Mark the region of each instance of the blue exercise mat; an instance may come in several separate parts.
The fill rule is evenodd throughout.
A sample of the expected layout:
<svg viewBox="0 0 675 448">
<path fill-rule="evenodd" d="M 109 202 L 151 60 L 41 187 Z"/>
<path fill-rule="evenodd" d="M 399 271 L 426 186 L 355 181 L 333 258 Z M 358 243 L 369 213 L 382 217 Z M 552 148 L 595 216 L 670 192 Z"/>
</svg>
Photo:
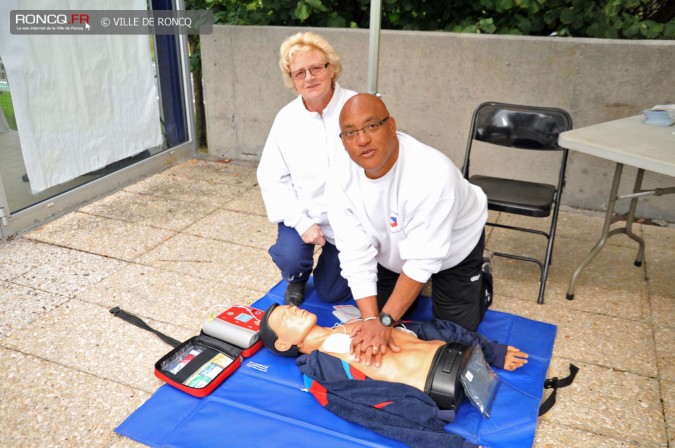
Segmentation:
<svg viewBox="0 0 675 448">
<path fill-rule="evenodd" d="M 241 367 L 210 395 L 200 400 L 167 385 L 160 387 L 153 396 L 116 428 L 117 433 L 153 447 L 215 448 L 220 447 L 235 448 L 291 446 L 295 448 L 338 447 L 401 447 L 405 445 L 335 416 L 321 406 L 304 388 L 303 380 L 292 359 L 277 356 L 263 348 L 250 358 L 245 359 Z M 477 330 L 490 339 L 515 346 L 529 354 L 528 364 L 514 372 L 495 369 L 502 381 L 497 393 L 490 418 L 486 419 L 466 400 L 460 408 L 455 422 L 447 425 L 446 430 L 460 435 L 470 441 L 493 448 L 521 448 L 533 445 L 544 381 L 551 356 L 556 332 L 554 325 L 490 310 Z M 321 302 L 315 293 L 310 279 L 307 290 L 307 299 L 302 307 L 317 314 L 319 325 L 331 327 L 337 320 L 332 313 L 332 305 Z M 252 306 L 264 310 L 273 303 L 282 303 L 286 282 L 281 282 Z M 431 299 L 421 297 L 405 317 L 414 320 L 431 320 Z"/>
</svg>

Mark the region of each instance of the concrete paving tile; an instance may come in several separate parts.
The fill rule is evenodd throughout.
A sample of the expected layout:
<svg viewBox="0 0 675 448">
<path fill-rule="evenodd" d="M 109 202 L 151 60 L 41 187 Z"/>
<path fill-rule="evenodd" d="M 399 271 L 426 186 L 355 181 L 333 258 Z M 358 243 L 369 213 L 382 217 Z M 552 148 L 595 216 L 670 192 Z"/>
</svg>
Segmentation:
<svg viewBox="0 0 675 448">
<path fill-rule="evenodd" d="M 172 349 L 155 335 L 111 315 L 106 307 L 73 299 L 46 316 L 3 340 L 2 344 L 7 347 L 83 372 L 140 390 L 152 393 L 163 383 L 153 375 L 155 362 Z M 143 315 L 138 315 L 152 327 L 178 340 L 185 340 L 195 335 L 196 331 L 155 321 Z"/>
<path fill-rule="evenodd" d="M 629 248 L 618 246 L 606 245 L 584 269 L 578 279 L 576 284 L 589 284 L 620 288 L 630 287 L 636 285 L 643 285 L 646 281 L 646 276 L 644 265 L 640 267 L 635 266 L 634 263 L 637 252 L 636 248 Z M 560 238 L 560 244 L 565 249 L 556 254 L 556 260 L 559 264 L 555 272 L 556 280 L 567 283 L 576 267 L 591 252 L 592 244 L 574 244 L 574 239 Z"/>
<path fill-rule="evenodd" d="M 668 433 L 668 442 L 670 447 L 675 446 L 675 382 L 666 380 L 661 380 L 661 395 L 664 407 L 664 412 Z"/>
<path fill-rule="evenodd" d="M 654 329 L 654 334 L 656 345 L 658 370 L 659 378 L 675 382 L 675 353 L 672 348 L 675 347 L 675 332 L 672 328 L 664 327 L 665 328 L 658 327 Z"/>
<path fill-rule="evenodd" d="M 640 446 L 634 441 L 624 439 L 622 440 L 596 434 L 592 432 L 580 430 L 575 428 L 555 424 L 544 420 L 540 420 L 537 429 L 534 448 L 558 448 L 562 447 L 569 448 L 603 448 L 636 447 Z"/>
<path fill-rule="evenodd" d="M 172 230 L 179 231 L 212 212 L 218 207 L 208 200 L 185 202 L 170 198 L 152 195 L 144 195 L 132 193 L 125 191 L 119 191 L 113 195 L 81 208 L 81 212 L 93 215 Z"/>
<path fill-rule="evenodd" d="M 215 161 L 197 160 L 189 160 L 167 170 L 161 174 L 172 175 L 188 179 L 201 180 L 205 180 L 215 183 L 222 183 L 236 185 L 241 185 L 249 187 L 257 184 L 256 173 L 256 167 L 252 166 L 238 164 L 224 160 Z"/>
<path fill-rule="evenodd" d="M 280 273 L 272 261 L 266 250 L 253 248 L 215 240 L 188 235 L 180 234 L 149 252 L 139 259 L 139 263 L 177 272 L 187 272 L 198 277 L 224 282 L 229 288 L 244 287 L 265 293 L 281 279 Z"/>
<path fill-rule="evenodd" d="M 65 295 L 54 294 L 44 291 L 18 285 L 0 280 L 0 340 L 25 327 L 49 312 L 67 301 L 69 297 Z"/>
<path fill-rule="evenodd" d="M 61 249 L 50 245 L 18 237 L 12 240 L 8 240 L 0 241 L 0 280 L 11 280 L 16 277 L 42 265 L 50 260 L 50 254 Z"/>
<path fill-rule="evenodd" d="M 114 259 L 76 250 L 52 246 L 53 250 L 49 251 L 49 262 L 31 270 L 14 279 L 14 283 L 62 295 L 73 297 L 99 282 L 112 273 L 124 267 L 128 263 Z"/>
<path fill-rule="evenodd" d="M 96 256 L 85 254 L 67 248 L 19 237 L 9 241 L 0 241 L 0 280 L 14 280 L 30 272 L 50 264 L 56 265 L 61 264 L 67 264 L 71 262 L 72 257 L 77 257 L 83 265 L 90 263 Z M 115 269 L 116 262 L 112 261 L 107 263 L 98 259 L 96 269 L 105 273 Z M 86 270 L 86 266 L 81 266 Z M 54 291 L 59 293 L 62 291 Z"/>
<path fill-rule="evenodd" d="M 489 210 L 488 211 L 488 222 L 498 222 L 500 214 L 501 213 Z M 489 241 L 493 230 L 495 230 L 493 226 L 486 225 L 485 228 L 486 240 L 485 238 L 486 244 L 486 248 L 487 246 Z"/>
<path fill-rule="evenodd" d="M 540 321 L 551 323 L 558 326 L 554 351 L 556 356 L 600 365 L 649 377 L 658 377 L 656 349 L 651 327 L 648 323 L 595 314 L 548 304 L 534 306 L 520 301 L 513 300 L 496 303 L 495 310 L 503 311 Z"/>
<path fill-rule="evenodd" d="M 544 306 L 557 307 L 571 312 L 580 311 L 648 322 L 650 314 L 650 305 L 647 293 L 640 291 L 636 292 L 628 290 L 608 290 L 603 287 L 586 286 L 582 285 L 576 289 L 575 299 L 571 301 L 566 299 L 567 284 L 548 282 L 546 288 Z M 521 277 L 511 277 L 501 274 L 502 270 L 497 267 L 495 277 L 494 303 L 499 304 L 505 301 L 516 299 L 526 302 L 522 306 L 536 305 L 539 284 L 527 279 L 525 275 Z"/>
<path fill-rule="evenodd" d="M 254 301 L 262 297 L 263 293 L 242 287 L 229 287 L 223 283 L 196 277 L 183 273 L 178 273 L 141 265 L 133 264 L 109 277 L 86 292 L 79 295 L 78 299 L 103 306 L 107 309 L 117 306 L 131 314 L 143 315 L 155 320 L 181 326 L 192 330 L 197 334 L 213 308 L 220 310 L 231 305 L 249 305 Z"/>
<path fill-rule="evenodd" d="M 630 290 L 609 290 L 603 287 L 582 284 L 575 291 L 575 299 L 571 301 L 566 299 L 566 286 L 563 293 L 552 297 L 552 303 L 560 306 L 583 311 L 639 321 L 647 323 L 649 320 L 650 312 L 648 294 L 643 290 L 634 292 Z"/>
<path fill-rule="evenodd" d="M 185 233 L 212 239 L 234 243 L 266 250 L 275 243 L 277 235 L 277 226 L 270 223 L 266 217 L 228 210 L 219 210 L 198 221 L 183 231 Z"/>
<path fill-rule="evenodd" d="M 115 437 L 108 447 L 109 448 L 143 448 L 148 446 L 140 443 L 126 437 L 119 435 L 115 435 Z"/>
<path fill-rule="evenodd" d="M 3 380 L 0 384 L 2 403 L 0 407 L 0 420 L 2 424 L 2 445 L 8 447 L 107 447 L 118 438 L 113 431 L 125 418 L 149 398 L 149 394 L 112 381 L 107 381 L 95 375 L 88 374 L 31 356 L 0 347 L 0 363 L 3 373 Z M 100 365 L 101 357 L 96 357 Z M 99 364 L 99 370 L 104 370 Z"/>
<path fill-rule="evenodd" d="M 492 263 L 494 283 L 494 295 L 495 301 L 499 301 L 500 297 L 521 299 L 536 303 L 538 297 L 540 285 L 539 286 L 540 273 L 539 269 L 535 264 L 499 257 L 494 257 Z M 553 297 L 564 297 L 566 288 L 550 279 L 554 276 L 550 275 L 545 290 L 545 302 L 549 300 Z"/>
<path fill-rule="evenodd" d="M 74 212 L 42 226 L 25 235 L 25 238 L 127 261 L 131 261 L 172 236 L 174 232 L 168 230 L 94 216 L 78 212 Z"/>
<path fill-rule="evenodd" d="M 574 383 L 558 392 L 556 404 L 551 411 L 542 417 L 553 424 L 575 428 L 579 430 L 632 443 L 623 446 L 640 446 L 653 447 L 666 446 L 667 436 L 660 396 L 658 380 L 634 374 L 585 363 L 574 360 L 573 363 L 580 369 L 575 379 Z M 553 357 L 550 371 L 560 373 L 569 371 L 569 359 Z M 556 446 L 568 446 L 563 443 Z"/>
<path fill-rule="evenodd" d="M 573 271 L 588 251 L 576 245 L 578 240 L 560 237 L 557 241 L 553 262 L 550 267 L 544 301 L 552 301 L 562 307 L 642 320 L 647 320 L 650 316 L 647 283 L 644 278 L 644 269 L 635 267 L 626 261 L 617 264 L 616 259 L 630 254 L 630 249 L 614 246 L 606 246 L 578 277 L 575 289 L 575 300 L 571 301 L 566 300 L 567 289 Z M 535 302 L 538 298 L 540 270 L 535 264 L 498 257 L 493 257 L 493 272 L 495 280 L 495 301 L 499 301 L 499 297 L 528 298 Z M 508 241 L 500 229 L 493 232 L 493 247 L 512 252 L 520 241 Z M 530 242 L 522 241 L 519 248 L 526 247 Z"/>
<path fill-rule="evenodd" d="M 595 242 L 600 238 L 605 219 L 605 213 L 596 211 L 572 209 L 568 210 L 561 210 L 558 220 L 557 231 L 557 236 Z M 615 236 L 608 239 L 608 244 L 629 247 L 633 247 L 637 244 L 625 236 Z M 641 236 L 641 224 L 633 224 L 632 229 L 636 234 Z"/>
<path fill-rule="evenodd" d="M 189 203 L 201 201 L 206 201 L 211 204 L 219 207 L 224 205 L 250 187 L 242 184 L 230 184 L 218 182 L 211 180 L 191 179 L 174 175 L 161 173 L 124 188 L 125 191 L 132 193 L 148 195 L 153 195 Z"/>
<path fill-rule="evenodd" d="M 661 296 L 650 292 L 650 299 L 652 314 L 652 320 L 656 328 L 657 327 L 669 328 L 672 330 L 675 326 L 675 299 L 671 296 Z"/>
<path fill-rule="evenodd" d="M 543 305 L 536 304 L 536 297 L 533 299 L 528 296 L 522 297 L 506 297 L 496 290 L 494 300 L 490 309 L 497 311 L 501 311 L 545 322 L 551 323 L 555 316 L 549 316 L 549 314 L 555 311 L 550 303 L 546 301 Z"/>
<path fill-rule="evenodd" d="M 675 302 L 675 275 L 672 274 L 675 272 L 675 247 L 673 247 L 672 253 L 661 252 L 649 249 L 646 250 L 645 261 L 647 279 L 650 295 L 657 295 L 670 298 Z"/>
<path fill-rule="evenodd" d="M 227 203 L 223 206 L 224 209 L 237 211 L 267 217 L 267 214 L 260 190 L 257 186 L 242 193 L 232 200 Z"/>
<path fill-rule="evenodd" d="M 572 210 L 561 210 L 558 217 L 558 222 L 556 232 L 556 238 L 561 237 L 572 238 L 581 241 L 591 242 L 595 243 L 600 237 L 604 222 L 604 213 L 590 211 Z M 550 218 L 537 218 L 501 213 L 498 222 L 502 224 L 517 226 L 527 227 L 547 232 L 550 230 Z M 620 246 L 637 249 L 638 244 L 623 234 L 610 237 L 607 244 Z M 642 236 L 642 224 L 633 224 L 633 230 L 638 236 Z M 622 226 L 618 224 L 611 228 Z"/>
<path fill-rule="evenodd" d="M 663 227 L 651 225 L 643 225 L 643 237 L 645 241 L 646 251 L 653 250 L 673 255 L 673 251 L 675 250 L 675 224 L 671 224 L 667 227 Z"/>
<path fill-rule="evenodd" d="M 634 267 L 635 251 L 628 248 L 607 245 L 603 249 L 582 272 L 577 281 L 577 285 L 587 284 L 615 289 L 633 288 L 637 290 L 646 285 L 646 276 L 644 267 Z M 592 249 L 593 244 L 587 241 L 582 242 L 569 238 L 561 237 L 556 239 L 549 276 L 550 281 L 563 284 L 568 283 L 574 270 L 578 265 Z M 503 229 L 495 229 L 491 240 L 492 250 L 544 258 L 545 247 L 540 239 L 536 241 L 521 234 L 508 236 Z M 535 272 L 539 271 L 537 267 L 532 263 L 526 263 Z"/>
</svg>

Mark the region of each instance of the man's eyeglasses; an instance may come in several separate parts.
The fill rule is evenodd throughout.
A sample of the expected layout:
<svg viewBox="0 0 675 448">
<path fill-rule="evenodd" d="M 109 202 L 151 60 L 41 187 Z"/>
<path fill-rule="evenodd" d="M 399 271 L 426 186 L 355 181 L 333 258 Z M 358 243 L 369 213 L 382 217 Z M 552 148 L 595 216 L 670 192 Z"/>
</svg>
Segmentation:
<svg viewBox="0 0 675 448">
<path fill-rule="evenodd" d="M 348 130 L 342 132 L 338 135 L 342 140 L 350 142 L 356 140 L 359 131 L 361 131 L 365 134 L 370 135 L 378 133 L 382 129 L 382 125 L 391 117 L 388 116 L 381 120 L 381 121 L 370 123 L 360 129 Z"/>
<path fill-rule="evenodd" d="M 300 69 L 289 73 L 291 78 L 297 81 L 304 80 L 306 77 L 306 72 L 309 71 L 312 75 L 317 76 L 321 74 L 326 70 L 330 63 L 328 61 L 327 63 L 320 65 L 313 66 L 307 69 Z"/>
</svg>

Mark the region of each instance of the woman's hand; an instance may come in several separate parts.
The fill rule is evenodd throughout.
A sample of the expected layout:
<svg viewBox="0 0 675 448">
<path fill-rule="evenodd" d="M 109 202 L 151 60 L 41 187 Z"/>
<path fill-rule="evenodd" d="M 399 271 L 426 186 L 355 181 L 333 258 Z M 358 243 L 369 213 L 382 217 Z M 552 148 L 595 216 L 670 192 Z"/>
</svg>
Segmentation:
<svg viewBox="0 0 675 448">
<path fill-rule="evenodd" d="M 363 354 L 366 366 L 370 366 L 372 361 L 375 360 L 375 367 L 380 367 L 382 358 L 386 353 L 388 348 L 395 352 L 400 352 L 400 348 L 396 344 L 391 336 L 392 328 L 383 326 L 378 319 L 372 319 L 363 322 L 358 326 L 353 329 L 350 335 L 352 339 L 350 353 L 354 354 L 356 362 L 360 362 Z"/>
<path fill-rule="evenodd" d="M 324 246 L 326 242 L 323 232 L 318 224 L 313 224 L 310 228 L 305 231 L 301 236 L 302 240 L 307 244 L 313 244 L 317 245 Z"/>
</svg>

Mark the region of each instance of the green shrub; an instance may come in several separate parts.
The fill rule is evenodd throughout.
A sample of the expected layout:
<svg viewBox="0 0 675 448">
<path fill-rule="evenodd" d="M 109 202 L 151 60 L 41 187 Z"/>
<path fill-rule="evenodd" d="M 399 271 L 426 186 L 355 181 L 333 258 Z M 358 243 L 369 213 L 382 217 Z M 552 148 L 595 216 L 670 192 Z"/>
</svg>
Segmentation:
<svg viewBox="0 0 675 448">
<path fill-rule="evenodd" d="M 602 1 L 582 0 L 382 0 L 381 29 L 432 30 L 493 34 L 511 34 L 541 36 L 555 35 L 562 36 L 627 39 L 675 39 L 675 0 L 606 0 Z M 300 0 L 296 1 L 280 0 L 187 0 L 188 9 L 211 9 L 218 24 L 369 28 L 370 0 Z"/>
</svg>

